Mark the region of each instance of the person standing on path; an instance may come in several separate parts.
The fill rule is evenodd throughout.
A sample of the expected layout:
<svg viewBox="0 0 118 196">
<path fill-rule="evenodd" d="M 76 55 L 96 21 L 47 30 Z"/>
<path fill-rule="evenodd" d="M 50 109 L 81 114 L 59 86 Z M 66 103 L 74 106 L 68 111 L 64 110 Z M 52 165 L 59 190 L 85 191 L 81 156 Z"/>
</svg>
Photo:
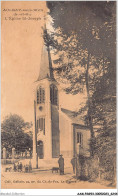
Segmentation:
<svg viewBox="0 0 118 196">
<path fill-rule="evenodd" d="M 64 175 L 64 158 L 62 156 L 64 155 L 59 155 L 59 160 L 58 161 L 59 167 L 60 175 Z"/>
<path fill-rule="evenodd" d="M 72 159 L 71 158 L 71 163 L 73 168 L 73 172 L 75 175 L 76 162 L 76 157 L 74 155 Z"/>
</svg>

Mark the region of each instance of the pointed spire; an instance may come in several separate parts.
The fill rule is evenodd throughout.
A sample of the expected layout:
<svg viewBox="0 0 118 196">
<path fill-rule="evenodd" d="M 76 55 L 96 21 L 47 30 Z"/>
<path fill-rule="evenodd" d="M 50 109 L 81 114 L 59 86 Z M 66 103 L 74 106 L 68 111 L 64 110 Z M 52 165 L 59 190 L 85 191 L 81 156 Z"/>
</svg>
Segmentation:
<svg viewBox="0 0 118 196">
<path fill-rule="evenodd" d="M 52 67 L 52 63 L 50 51 L 49 45 L 47 44 L 48 45 L 47 47 L 44 43 L 41 55 L 41 60 L 39 74 L 38 81 L 43 79 L 45 78 L 49 78 L 53 80 L 54 80 L 53 70 Z M 47 33 L 47 31 L 45 28 L 45 32 Z"/>
</svg>

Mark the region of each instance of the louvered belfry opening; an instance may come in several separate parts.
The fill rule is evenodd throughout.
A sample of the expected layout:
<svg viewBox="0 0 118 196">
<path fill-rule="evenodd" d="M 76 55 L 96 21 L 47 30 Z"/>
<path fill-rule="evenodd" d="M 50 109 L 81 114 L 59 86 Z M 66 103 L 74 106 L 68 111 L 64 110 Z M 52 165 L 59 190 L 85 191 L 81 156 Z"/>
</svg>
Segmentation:
<svg viewBox="0 0 118 196">
<path fill-rule="evenodd" d="M 37 91 L 37 104 L 45 103 L 45 92 L 44 88 L 40 87 L 39 88 Z"/>
<path fill-rule="evenodd" d="M 51 104 L 56 105 L 58 104 L 58 90 L 56 86 L 52 84 L 50 87 L 50 98 Z"/>
</svg>

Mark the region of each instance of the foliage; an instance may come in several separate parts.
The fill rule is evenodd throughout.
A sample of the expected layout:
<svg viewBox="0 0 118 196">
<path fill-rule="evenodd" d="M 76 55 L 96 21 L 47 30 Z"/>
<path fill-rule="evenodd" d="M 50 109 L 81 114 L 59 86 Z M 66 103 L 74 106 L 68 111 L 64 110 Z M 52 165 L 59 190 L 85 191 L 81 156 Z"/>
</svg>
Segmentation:
<svg viewBox="0 0 118 196">
<path fill-rule="evenodd" d="M 2 150 L 4 146 L 10 153 L 13 147 L 17 150 L 20 151 L 25 151 L 25 149 L 30 148 L 32 148 L 32 139 L 31 134 L 29 135 L 28 133 L 24 132 L 32 127 L 32 123 L 26 122 L 24 121 L 22 117 L 21 117 L 16 114 L 9 114 L 11 115 L 7 116 L 6 117 L 1 124 L 1 138 Z"/>
<path fill-rule="evenodd" d="M 87 125 L 89 126 L 91 133 L 91 140 L 90 145 L 92 154 L 97 154 L 99 158 L 101 166 L 104 167 L 105 171 L 109 170 L 114 172 L 114 166 L 116 154 L 116 83 L 116 54 L 115 50 L 116 34 L 116 3 L 112 1 L 113 2 L 47 2 L 48 7 L 50 10 L 49 14 L 52 18 L 52 24 L 55 32 L 49 32 L 47 35 L 47 31 L 44 30 L 44 39 L 46 44 L 50 45 L 53 48 L 54 58 L 55 56 L 54 65 L 55 76 L 62 82 L 68 85 L 64 90 L 68 93 L 74 94 L 81 93 L 87 93 L 87 98 L 86 105 L 79 110 L 77 114 L 83 113 L 87 110 L 87 114 L 83 116 Z"/>
<path fill-rule="evenodd" d="M 99 165 L 98 158 L 96 157 L 92 158 L 94 157 L 87 157 L 80 155 L 79 158 L 79 178 L 82 180 L 96 181 L 97 178 L 98 180 L 99 174 Z"/>
<path fill-rule="evenodd" d="M 50 14 L 53 19 L 53 27 L 55 28 L 55 32 L 47 35 L 47 31 L 44 30 L 44 39 L 46 44 L 53 47 L 56 58 L 54 61 L 55 66 L 54 69 L 58 75 L 63 81 L 68 80 L 68 86 L 65 91 L 72 94 L 83 93 L 86 89 L 87 95 L 87 99 L 86 106 L 87 114 L 85 117 L 86 122 L 90 128 L 91 134 L 91 141 L 94 141 L 93 114 L 92 96 L 96 90 L 96 84 L 99 82 L 106 72 L 109 72 L 109 67 L 113 65 L 114 58 L 113 50 L 111 50 L 111 44 L 115 49 L 115 3 L 101 3 L 73 2 L 49 2 L 48 5 L 50 9 Z M 103 12 L 105 17 L 103 19 L 96 11 L 96 7 L 98 3 L 100 9 L 102 6 Z M 93 142 L 91 145 L 91 153 L 93 154 L 94 149 L 93 148 Z M 58 9 L 58 12 L 55 11 Z"/>
<path fill-rule="evenodd" d="M 111 80 L 110 82 L 108 75 L 106 74 L 97 85 L 97 91 L 95 91 L 95 92 L 92 98 L 93 98 L 93 105 L 94 123 L 99 125 L 99 128 L 97 129 L 97 133 L 95 145 L 95 150 L 100 160 L 101 167 L 103 167 L 105 172 L 110 172 L 112 177 L 113 177 L 116 172 L 115 170 L 116 166 L 115 164 L 116 162 L 116 99 L 115 84 L 116 86 L 115 80 Z M 113 70 L 112 72 L 109 74 L 113 74 Z M 105 92 L 103 93 L 101 95 L 101 92 Z M 113 87 L 114 85 L 114 89 Z"/>
</svg>

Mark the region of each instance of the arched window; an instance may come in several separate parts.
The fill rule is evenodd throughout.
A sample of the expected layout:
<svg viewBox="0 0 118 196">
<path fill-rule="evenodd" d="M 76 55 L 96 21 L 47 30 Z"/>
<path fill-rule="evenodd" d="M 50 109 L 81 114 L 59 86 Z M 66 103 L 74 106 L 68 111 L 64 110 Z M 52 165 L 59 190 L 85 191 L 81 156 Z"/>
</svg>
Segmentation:
<svg viewBox="0 0 118 196">
<path fill-rule="evenodd" d="M 43 131 L 44 136 L 45 134 L 45 118 L 39 118 L 39 120 L 37 120 L 37 132 L 42 131 Z"/>
<path fill-rule="evenodd" d="M 38 87 L 40 88 L 37 90 L 37 104 L 44 103 L 45 103 L 45 91 L 42 87 Z"/>
<path fill-rule="evenodd" d="M 58 103 L 58 90 L 56 86 L 55 85 L 51 85 L 50 88 L 50 100 L 52 104 L 57 105 Z"/>
<path fill-rule="evenodd" d="M 77 132 L 77 143 L 79 143 L 82 148 L 83 145 L 83 134 L 79 132 Z"/>
</svg>

